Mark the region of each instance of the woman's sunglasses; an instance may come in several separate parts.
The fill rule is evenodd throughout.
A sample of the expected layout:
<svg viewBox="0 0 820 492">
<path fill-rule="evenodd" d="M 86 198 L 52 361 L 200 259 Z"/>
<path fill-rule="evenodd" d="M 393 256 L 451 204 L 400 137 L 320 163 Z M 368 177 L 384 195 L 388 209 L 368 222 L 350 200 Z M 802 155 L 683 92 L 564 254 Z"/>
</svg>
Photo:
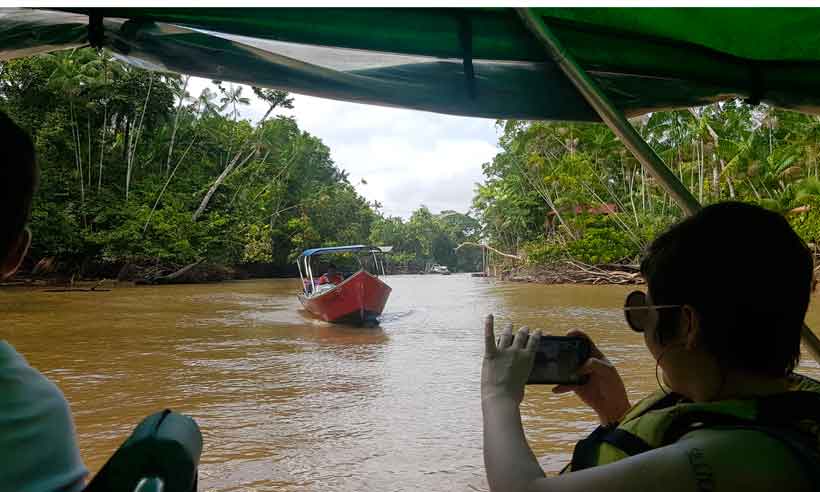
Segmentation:
<svg viewBox="0 0 820 492">
<path fill-rule="evenodd" d="M 627 323 L 632 330 L 636 332 L 643 333 L 649 327 L 655 326 L 658 321 L 658 310 L 665 309 L 681 308 L 681 305 L 652 305 L 648 304 L 646 294 L 641 291 L 632 291 L 626 298 L 624 306 L 624 312 Z"/>
</svg>

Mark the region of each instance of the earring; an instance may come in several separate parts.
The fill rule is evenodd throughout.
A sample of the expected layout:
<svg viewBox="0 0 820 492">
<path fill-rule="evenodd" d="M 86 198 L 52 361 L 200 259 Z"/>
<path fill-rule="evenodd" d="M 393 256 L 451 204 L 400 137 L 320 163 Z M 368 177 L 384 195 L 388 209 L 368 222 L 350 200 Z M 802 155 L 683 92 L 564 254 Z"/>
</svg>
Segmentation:
<svg viewBox="0 0 820 492">
<path fill-rule="evenodd" d="M 659 376 L 659 372 L 658 372 L 660 361 L 668 352 L 671 349 L 678 346 L 683 346 L 682 342 L 681 344 L 675 344 L 668 346 L 664 348 L 660 355 L 656 360 L 655 375 L 657 384 L 661 390 L 665 395 L 669 395 L 670 393 L 666 391 L 663 385 Z"/>
<path fill-rule="evenodd" d="M 669 395 L 669 394 L 665 389 L 662 383 L 661 382 L 659 375 L 659 358 L 656 362 L 655 373 L 656 381 L 660 389 L 664 394 L 665 395 Z"/>
</svg>

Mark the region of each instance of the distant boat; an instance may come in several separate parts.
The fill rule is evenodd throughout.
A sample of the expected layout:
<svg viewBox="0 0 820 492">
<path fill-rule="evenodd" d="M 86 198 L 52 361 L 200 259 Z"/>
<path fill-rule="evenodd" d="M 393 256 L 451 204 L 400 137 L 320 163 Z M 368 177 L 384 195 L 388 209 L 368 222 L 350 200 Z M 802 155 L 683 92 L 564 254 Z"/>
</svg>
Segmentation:
<svg viewBox="0 0 820 492">
<path fill-rule="evenodd" d="M 434 274 L 449 275 L 451 274 L 447 266 L 437 264 L 433 264 L 429 269 L 428 273 Z"/>
<path fill-rule="evenodd" d="M 378 277 L 385 274 L 383 254 L 390 251 L 393 247 L 384 247 L 361 245 L 307 249 L 297 258 L 297 265 L 302 279 L 303 291 L 297 296 L 305 309 L 315 316 L 329 322 L 362 323 L 368 321 L 376 321 L 382 313 L 392 289 Z M 320 285 L 314 277 L 310 259 L 316 256 L 343 253 L 355 253 L 360 269 L 337 284 L 327 283 Z"/>
</svg>

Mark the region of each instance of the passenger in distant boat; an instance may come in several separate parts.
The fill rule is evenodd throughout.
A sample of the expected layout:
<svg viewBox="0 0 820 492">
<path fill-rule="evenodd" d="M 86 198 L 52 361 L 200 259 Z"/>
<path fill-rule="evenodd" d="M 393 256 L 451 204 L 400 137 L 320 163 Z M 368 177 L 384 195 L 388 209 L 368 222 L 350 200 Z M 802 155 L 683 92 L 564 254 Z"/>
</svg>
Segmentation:
<svg viewBox="0 0 820 492">
<path fill-rule="evenodd" d="M 495 492 L 536 491 L 727 491 L 816 490 L 820 480 L 820 383 L 794 372 L 800 357 L 800 339 L 813 285 L 813 259 L 809 250 L 782 215 L 749 204 L 723 203 L 706 207 L 654 240 L 640 266 L 647 290 L 628 294 L 623 311 L 629 328 L 643 335 L 644 342 L 665 382 L 655 372 L 660 390 L 631 406 L 622 378 L 613 364 L 598 348 L 580 370 L 590 379 L 582 386 L 555 386 L 553 393 L 573 392 L 597 414 L 601 425 L 590 435 L 576 444 L 571 461 L 560 476 L 546 477 L 527 442 L 519 409 L 541 334 L 522 327 L 514 337 L 510 326 L 495 340 L 492 315 L 485 321 L 485 354 L 482 372 L 482 404 L 484 424 L 484 457 L 489 488 Z M 644 378 L 654 377 L 650 366 Z"/>
<path fill-rule="evenodd" d="M 342 282 L 344 279 L 343 275 L 337 271 L 335 263 L 329 263 L 326 273 L 319 278 L 318 285 L 332 284 L 336 285 Z"/>
<path fill-rule="evenodd" d="M 11 345 L 2 339 L 4 333 L 0 330 L 0 491 L 75 492 L 84 488 L 87 471 L 82 462 L 76 442 L 75 430 L 68 404 L 58 387 L 29 364 Z M 30 216 L 32 199 L 38 175 L 33 144 L 28 135 L 4 114 L 0 113 L 0 146 L 3 150 L 0 169 L 0 280 L 10 277 L 17 269 L 25 256 L 31 240 L 31 234 L 26 225 Z M 4 323 L 3 329 L 14 328 L 8 323 Z"/>
</svg>

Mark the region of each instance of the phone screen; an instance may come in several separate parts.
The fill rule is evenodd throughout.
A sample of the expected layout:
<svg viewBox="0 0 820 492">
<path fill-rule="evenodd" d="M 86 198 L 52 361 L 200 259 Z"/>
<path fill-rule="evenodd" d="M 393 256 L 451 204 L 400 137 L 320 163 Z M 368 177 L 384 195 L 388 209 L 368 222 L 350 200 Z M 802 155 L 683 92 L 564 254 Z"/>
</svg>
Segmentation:
<svg viewBox="0 0 820 492">
<path fill-rule="evenodd" d="M 581 337 L 570 337 L 542 336 L 536 354 L 533 368 L 526 384 L 583 384 L 588 380 L 586 376 L 578 374 L 578 369 L 590 357 L 590 345 L 588 339 Z"/>
</svg>

